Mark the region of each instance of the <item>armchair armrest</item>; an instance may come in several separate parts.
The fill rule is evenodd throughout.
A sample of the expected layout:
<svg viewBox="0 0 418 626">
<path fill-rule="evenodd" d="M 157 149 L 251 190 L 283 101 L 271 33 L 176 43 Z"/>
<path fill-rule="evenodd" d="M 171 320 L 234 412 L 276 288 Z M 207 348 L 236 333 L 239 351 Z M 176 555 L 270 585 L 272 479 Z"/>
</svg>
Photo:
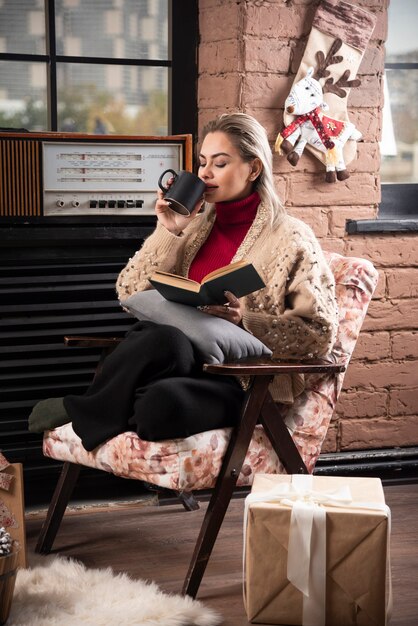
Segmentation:
<svg viewBox="0 0 418 626">
<path fill-rule="evenodd" d="M 69 347 L 110 348 L 114 348 L 122 341 L 122 337 L 100 337 L 78 336 L 64 336 L 64 342 L 65 346 Z"/>
<path fill-rule="evenodd" d="M 256 359 L 243 359 L 238 361 L 213 365 L 208 363 L 203 366 L 204 371 L 215 374 L 226 375 L 249 376 L 269 375 L 297 373 L 319 374 L 320 373 L 337 373 L 345 371 L 346 367 L 344 364 L 338 364 L 319 359 L 295 362 L 275 361 L 269 358 L 258 358 Z"/>
</svg>

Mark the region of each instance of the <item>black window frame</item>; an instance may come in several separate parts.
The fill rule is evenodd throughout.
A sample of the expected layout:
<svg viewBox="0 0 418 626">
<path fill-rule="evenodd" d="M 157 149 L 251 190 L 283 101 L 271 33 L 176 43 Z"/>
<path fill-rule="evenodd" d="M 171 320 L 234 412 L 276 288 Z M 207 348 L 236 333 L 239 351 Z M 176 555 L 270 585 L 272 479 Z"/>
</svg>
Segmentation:
<svg viewBox="0 0 418 626">
<path fill-rule="evenodd" d="M 379 211 L 379 218 L 384 219 L 395 219 L 399 218 L 410 219 L 415 218 L 418 222 L 418 183 L 399 183 L 395 184 L 389 183 L 382 183 L 381 192 L 382 190 L 382 200 Z M 418 62 L 398 62 L 394 63 L 385 63 L 385 70 L 414 70 L 418 72 Z"/>
<path fill-rule="evenodd" d="M 57 63 L 72 63 L 108 65 L 165 67 L 169 69 L 169 104 L 168 135 L 189 133 L 195 136 L 197 129 L 197 66 L 198 24 L 198 0 L 169 0 L 169 21 L 171 21 L 171 35 L 172 59 L 168 60 L 97 57 L 56 55 L 55 0 L 45 0 L 46 34 L 46 54 L 0 53 L 0 61 L 13 61 L 40 62 L 46 65 L 47 79 L 48 131 L 58 131 Z"/>
<path fill-rule="evenodd" d="M 381 200 L 377 219 L 373 220 L 347 220 L 346 229 L 347 233 L 400 232 L 418 232 L 418 183 L 381 183 Z M 395 63 L 389 62 L 384 65 L 385 70 L 413 70 L 418 71 L 418 62 L 397 62 Z"/>
</svg>

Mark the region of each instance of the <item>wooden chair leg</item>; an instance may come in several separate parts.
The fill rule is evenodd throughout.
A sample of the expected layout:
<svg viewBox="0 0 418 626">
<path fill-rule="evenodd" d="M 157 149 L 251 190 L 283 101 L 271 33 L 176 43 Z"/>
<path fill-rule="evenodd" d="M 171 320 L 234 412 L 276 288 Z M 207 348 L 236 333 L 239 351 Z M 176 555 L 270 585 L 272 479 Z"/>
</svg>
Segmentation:
<svg viewBox="0 0 418 626">
<path fill-rule="evenodd" d="M 270 376 L 257 376 L 253 383 L 252 388 L 247 394 L 240 423 L 233 431 L 214 490 L 207 509 L 184 583 L 182 593 L 194 598 L 197 593 L 210 556 L 244 461 L 245 457 L 271 378 Z"/>
<path fill-rule="evenodd" d="M 280 413 L 270 393 L 268 391 L 261 411 L 260 420 L 266 433 L 270 440 L 276 453 L 286 470 L 288 474 L 307 474 L 308 471 Z"/>
<path fill-rule="evenodd" d="M 65 462 L 52 499 L 35 548 L 35 553 L 48 554 L 51 549 L 63 517 L 66 508 L 81 470 L 81 466 L 73 463 Z"/>
</svg>

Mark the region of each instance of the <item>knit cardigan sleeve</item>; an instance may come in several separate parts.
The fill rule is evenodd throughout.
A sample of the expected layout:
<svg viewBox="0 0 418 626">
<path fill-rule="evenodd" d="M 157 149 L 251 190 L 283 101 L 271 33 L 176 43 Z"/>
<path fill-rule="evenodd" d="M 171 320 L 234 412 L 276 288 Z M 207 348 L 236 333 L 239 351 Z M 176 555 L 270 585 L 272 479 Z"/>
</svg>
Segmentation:
<svg viewBox="0 0 418 626">
<path fill-rule="evenodd" d="M 320 357 L 330 352 L 335 341 L 338 319 L 334 279 L 313 232 L 305 224 L 296 231 L 285 233 L 277 253 L 271 260 L 265 260 L 264 269 L 266 288 L 247 298 L 244 305 L 243 326 L 271 348 L 275 359 L 304 359 Z"/>
<path fill-rule="evenodd" d="M 179 273 L 181 260 L 188 237 L 184 235 L 180 236 L 173 235 L 163 226 L 159 223 L 157 223 L 156 229 L 145 241 L 143 245 L 128 262 L 119 275 L 116 282 L 116 289 L 119 300 L 122 300 L 136 292 L 145 290 L 150 288 L 149 277 L 157 270 L 175 273 Z"/>
</svg>

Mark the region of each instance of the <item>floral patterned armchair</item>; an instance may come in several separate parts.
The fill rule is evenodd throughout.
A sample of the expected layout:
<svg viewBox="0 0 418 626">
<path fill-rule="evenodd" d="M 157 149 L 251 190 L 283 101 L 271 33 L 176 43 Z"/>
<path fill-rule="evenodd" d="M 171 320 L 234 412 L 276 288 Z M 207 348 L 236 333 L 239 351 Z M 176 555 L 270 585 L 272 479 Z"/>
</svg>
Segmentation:
<svg viewBox="0 0 418 626">
<path fill-rule="evenodd" d="M 255 473 L 304 473 L 313 471 L 329 426 L 343 381 L 344 373 L 353 351 L 378 278 L 378 273 L 369 261 L 358 258 L 347 258 L 335 253 L 326 253 L 327 259 L 335 277 L 337 298 L 339 309 L 339 329 L 332 353 L 326 362 L 276 363 L 268 359 L 230 364 L 205 366 L 206 371 L 222 374 L 250 375 L 252 384 L 244 402 L 241 421 L 237 427 L 214 430 L 197 434 L 187 438 L 155 442 L 142 441 L 135 432 L 125 432 L 109 440 L 90 453 L 85 450 L 70 423 L 45 433 L 43 448 L 45 456 L 65 462 L 60 480 L 37 544 L 37 552 L 46 553 L 50 550 L 81 467 L 86 466 L 110 472 L 121 477 L 140 480 L 180 492 L 186 509 L 198 508 L 190 492 L 215 487 L 196 546 L 183 591 L 195 596 L 235 486 L 250 486 Z M 267 390 L 272 376 L 278 373 L 290 373 L 295 371 L 305 373 L 305 390 L 292 405 L 276 405 Z"/>
</svg>

